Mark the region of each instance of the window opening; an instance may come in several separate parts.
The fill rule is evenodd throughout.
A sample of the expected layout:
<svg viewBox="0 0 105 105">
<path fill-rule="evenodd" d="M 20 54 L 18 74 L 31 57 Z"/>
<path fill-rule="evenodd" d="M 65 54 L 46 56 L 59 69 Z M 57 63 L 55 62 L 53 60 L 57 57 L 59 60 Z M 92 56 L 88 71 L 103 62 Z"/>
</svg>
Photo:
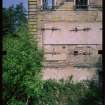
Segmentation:
<svg viewBox="0 0 105 105">
<path fill-rule="evenodd" d="M 88 9 L 88 0 L 76 0 L 76 9 Z"/>
<path fill-rule="evenodd" d="M 54 6 L 54 0 L 43 0 L 43 10 L 52 10 Z"/>
</svg>

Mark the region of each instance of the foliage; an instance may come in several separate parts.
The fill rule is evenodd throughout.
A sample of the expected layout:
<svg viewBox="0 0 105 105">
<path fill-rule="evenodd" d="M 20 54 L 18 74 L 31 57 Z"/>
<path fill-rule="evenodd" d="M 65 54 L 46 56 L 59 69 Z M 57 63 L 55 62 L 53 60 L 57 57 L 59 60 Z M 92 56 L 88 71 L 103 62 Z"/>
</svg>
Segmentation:
<svg viewBox="0 0 105 105">
<path fill-rule="evenodd" d="M 21 25 L 21 23 L 27 23 L 27 13 L 22 3 L 18 4 L 17 3 L 15 10 L 15 24 L 18 28 L 19 25 Z"/>
<path fill-rule="evenodd" d="M 21 23 L 27 23 L 27 13 L 24 8 L 22 4 L 23 3 L 17 4 L 15 8 L 12 4 L 12 6 L 8 8 L 3 8 L 3 32 L 5 36 L 7 33 L 12 33 L 13 35 L 16 31 L 19 25 L 21 25 Z"/>
<path fill-rule="evenodd" d="M 102 105 L 102 91 L 98 84 L 96 82 L 92 81 L 90 82 L 88 82 L 88 87 L 89 87 L 85 94 L 85 97 L 81 97 L 80 101 L 79 99 L 80 105 L 85 105 L 83 104 L 88 105 Z"/>
<path fill-rule="evenodd" d="M 14 14 L 14 7 L 13 6 L 9 7 L 7 10 L 7 8 L 3 8 L 3 32 L 4 34 L 8 33 L 12 33 L 14 30 L 15 17 Z"/>
<path fill-rule="evenodd" d="M 41 75 L 39 75 L 41 71 L 43 56 L 42 50 L 37 47 L 37 43 L 31 39 L 31 38 L 27 28 L 23 25 L 19 27 L 17 32 L 17 36 L 8 35 L 4 37 L 3 43 L 4 47 L 2 48 L 7 51 L 7 55 L 4 56 L 3 63 L 3 86 L 4 92 L 3 94 L 4 98 L 4 102 L 6 102 L 6 103 L 12 99 L 13 98 L 16 100 L 23 101 L 21 102 L 26 102 L 27 98 L 30 96 L 32 96 L 40 94 L 40 90 L 42 87 Z M 30 41 L 31 40 L 31 43 Z"/>
<path fill-rule="evenodd" d="M 3 45 L 3 49 L 7 51 L 7 56 L 6 54 L 3 58 L 3 100 L 5 105 L 21 105 L 28 104 L 29 99 L 34 96 L 38 96 L 43 85 L 41 78 L 41 72 L 43 57 L 43 52 L 39 47 L 38 49 L 37 43 L 31 34 L 29 33 L 28 28 L 27 19 L 26 14 L 24 8 L 22 4 L 19 4 L 15 6 L 17 7 L 12 6 L 6 9 L 5 7 L 3 10 L 3 30 L 4 34 Z"/>
<path fill-rule="evenodd" d="M 36 97 L 32 100 L 35 102 L 31 105 L 102 105 L 102 97 L 100 88 L 96 83 L 96 82 L 92 80 L 93 81 L 87 81 L 76 83 L 72 82 L 71 80 L 63 81 L 58 82 L 54 80 L 49 80 L 45 81 L 45 82 L 40 96 L 36 98 Z"/>
<path fill-rule="evenodd" d="M 13 98 L 9 100 L 7 104 L 8 105 L 25 105 L 25 103 L 21 101 L 17 101 L 17 100 Z"/>
</svg>

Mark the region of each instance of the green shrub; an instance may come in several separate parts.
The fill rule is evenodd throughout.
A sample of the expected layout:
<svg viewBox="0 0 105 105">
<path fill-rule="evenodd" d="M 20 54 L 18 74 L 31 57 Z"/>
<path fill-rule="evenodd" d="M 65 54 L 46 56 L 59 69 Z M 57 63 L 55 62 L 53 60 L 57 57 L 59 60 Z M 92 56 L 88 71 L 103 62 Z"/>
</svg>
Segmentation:
<svg viewBox="0 0 105 105">
<path fill-rule="evenodd" d="M 42 66 L 43 56 L 43 52 L 42 50 L 38 48 L 37 44 L 38 43 L 33 40 L 31 35 L 28 31 L 27 27 L 24 27 L 27 25 L 21 25 L 16 32 L 17 36 L 8 35 L 4 37 L 3 42 L 3 49 L 7 51 L 7 55 L 4 56 L 3 61 L 3 97 L 5 103 L 7 104 L 9 100 L 14 99 L 22 102 L 26 102 L 26 101 L 29 96 L 34 97 L 32 96 L 36 95 L 40 94 L 40 91 L 43 86 L 42 83 L 43 85 L 41 78 L 41 69 L 43 65 Z"/>
<path fill-rule="evenodd" d="M 31 105 L 100 105 L 102 104 L 102 100 L 100 88 L 101 87 L 97 86 L 96 82 L 92 80 L 93 81 L 86 81 L 77 83 L 73 83 L 71 80 L 63 81 L 58 82 L 54 80 L 48 80 L 43 84 L 43 88 L 40 96 L 33 99 L 34 103 L 34 104 Z"/>
</svg>

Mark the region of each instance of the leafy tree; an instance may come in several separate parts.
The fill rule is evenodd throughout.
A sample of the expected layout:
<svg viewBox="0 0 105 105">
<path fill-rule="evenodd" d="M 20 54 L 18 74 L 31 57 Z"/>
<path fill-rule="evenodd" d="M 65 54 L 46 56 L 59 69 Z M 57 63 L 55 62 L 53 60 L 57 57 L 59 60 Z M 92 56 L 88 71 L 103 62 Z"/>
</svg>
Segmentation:
<svg viewBox="0 0 105 105">
<path fill-rule="evenodd" d="M 9 9 L 3 8 L 3 31 L 4 35 L 8 33 L 13 33 L 14 29 L 15 20 L 14 9 L 15 11 L 14 6 L 10 6 L 12 7 L 7 8 Z"/>
<path fill-rule="evenodd" d="M 16 7 L 12 6 L 6 9 L 7 8 L 3 8 L 3 32 L 5 36 L 7 34 L 10 33 L 13 35 L 21 24 L 23 23 L 27 23 L 27 13 L 25 9 L 24 8 L 23 4 L 21 3 L 19 4 L 17 4 Z"/>
<path fill-rule="evenodd" d="M 43 53 L 41 49 L 37 47 L 37 42 L 33 40 L 33 35 L 32 37 L 28 30 L 27 18 L 25 14 L 25 11 L 22 4 L 20 4 L 15 7 L 15 8 L 12 6 L 6 9 L 4 7 L 3 12 L 3 30 L 5 37 L 4 35 L 3 44 L 3 49 L 7 51 L 7 55 L 3 57 L 3 99 L 5 103 L 3 104 L 8 105 L 22 105 L 26 104 L 28 105 L 28 103 L 31 98 L 31 97 L 36 96 L 39 94 L 40 94 L 40 90 L 42 87 L 42 82 L 40 72 L 41 74 L 41 70 L 43 58 Z M 15 32 L 15 36 L 14 38 L 14 34 Z"/>
<path fill-rule="evenodd" d="M 15 10 L 15 24 L 17 27 L 22 23 L 27 23 L 27 12 L 24 7 L 22 3 L 18 4 L 17 3 Z"/>
<path fill-rule="evenodd" d="M 43 55 L 42 50 L 37 47 L 37 43 L 34 41 L 33 41 L 31 36 L 29 32 L 28 31 L 27 27 L 25 25 L 21 25 L 18 29 L 16 34 L 19 36 L 15 37 L 14 37 L 10 35 L 5 36 L 3 42 L 4 48 L 7 52 L 7 54 L 8 55 L 4 56 L 3 63 L 3 88 L 4 90 L 3 95 L 5 104 L 12 105 L 14 104 L 10 103 L 14 101 L 12 100 L 17 100 L 17 102 L 19 101 L 23 103 L 26 103 L 26 100 L 28 103 L 29 98 L 34 96 L 40 94 L 40 90 L 42 87 L 42 83 L 40 74 L 42 65 Z"/>
</svg>

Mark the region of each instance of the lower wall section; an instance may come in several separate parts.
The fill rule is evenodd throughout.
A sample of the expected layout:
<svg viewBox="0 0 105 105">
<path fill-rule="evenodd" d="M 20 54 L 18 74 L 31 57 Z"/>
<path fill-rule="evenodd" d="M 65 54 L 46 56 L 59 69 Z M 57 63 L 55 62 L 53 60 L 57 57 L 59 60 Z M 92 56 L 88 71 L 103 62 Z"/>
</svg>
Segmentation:
<svg viewBox="0 0 105 105">
<path fill-rule="evenodd" d="M 64 67 L 68 66 L 83 67 L 92 67 L 90 68 L 100 66 L 102 65 L 102 45 L 46 45 L 44 46 L 45 56 L 45 65 L 43 66 L 48 67 L 57 67 L 66 66 Z"/>
<path fill-rule="evenodd" d="M 67 66 L 69 67 L 59 68 L 44 68 L 43 71 L 43 78 L 44 80 L 51 79 L 59 80 L 62 79 L 66 80 L 67 79 L 72 75 L 73 77 L 73 81 L 76 81 L 74 82 L 78 81 L 77 82 L 83 80 L 87 80 L 88 78 L 88 80 L 93 79 L 98 79 L 97 70 L 97 68 L 82 68 Z"/>
</svg>

